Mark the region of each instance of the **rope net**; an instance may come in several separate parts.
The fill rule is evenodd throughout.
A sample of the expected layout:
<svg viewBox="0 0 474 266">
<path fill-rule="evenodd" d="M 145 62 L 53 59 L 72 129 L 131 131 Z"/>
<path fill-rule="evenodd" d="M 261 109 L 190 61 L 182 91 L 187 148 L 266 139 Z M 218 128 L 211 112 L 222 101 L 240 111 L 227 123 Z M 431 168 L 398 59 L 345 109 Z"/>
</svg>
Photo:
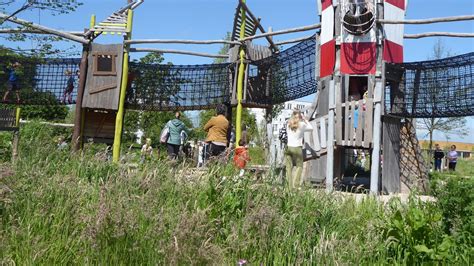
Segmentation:
<svg viewBox="0 0 474 266">
<path fill-rule="evenodd" d="M 424 118 L 433 117 L 447 117 L 470 116 L 474 116 L 474 86 L 473 82 L 474 72 L 474 52 L 466 54 L 448 58 L 436 60 L 398 64 L 387 64 L 387 72 L 397 73 L 401 80 L 398 89 L 394 89 L 389 86 L 386 91 L 386 103 L 387 109 L 391 114 L 399 116 Z"/>
<path fill-rule="evenodd" d="M 258 104 L 279 104 L 288 101 L 293 100 L 316 93 L 317 85 L 315 74 L 316 42 L 316 38 L 314 37 L 301 42 L 279 53 L 258 61 L 251 62 L 248 75 L 248 89 L 246 102 Z"/>
<path fill-rule="evenodd" d="M 72 104 L 76 103 L 80 58 L 51 59 L 42 59 L 8 56 L 0 56 L 0 89 L 1 99 L 3 103 L 19 103 L 27 105 L 49 105 Z"/>
<path fill-rule="evenodd" d="M 127 93 L 126 104 L 126 108 L 130 109 L 141 110 L 163 111 L 168 110 L 193 110 L 214 108 L 218 104 L 230 102 L 229 92 L 230 90 L 230 77 L 229 64 L 187 65 L 170 65 L 150 64 L 138 63 L 134 62 L 130 63 L 129 86 Z"/>
</svg>

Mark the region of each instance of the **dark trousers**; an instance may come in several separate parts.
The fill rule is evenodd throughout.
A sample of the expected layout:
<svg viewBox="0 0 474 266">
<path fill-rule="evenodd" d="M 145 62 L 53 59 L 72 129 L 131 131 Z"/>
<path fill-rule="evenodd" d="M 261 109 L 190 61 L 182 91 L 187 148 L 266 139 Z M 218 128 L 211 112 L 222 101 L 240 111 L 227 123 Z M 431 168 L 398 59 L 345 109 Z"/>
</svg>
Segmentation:
<svg viewBox="0 0 474 266">
<path fill-rule="evenodd" d="M 180 145 L 176 145 L 167 143 L 167 149 L 168 157 L 172 159 L 176 159 L 178 157 L 179 153 Z"/>
<path fill-rule="evenodd" d="M 434 163 L 435 167 L 435 170 L 440 171 L 441 169 L 441 167 L 442 159 L 435 159 Z"/>
<path fill-rule="evenodd" d="M 456 163 L 457 162 L 449 162 L 448 168 L 450 169 L 448 170 L 455 171 Z"/>
<path fill-rule="evenodd" d="M 206 159 L 208 159 L 211 157 L 219 156 L 221 153 L 225 151 L 226 147 L 227 146 L 222 146 L 216 145 L 212 143 L 209 143 L 209 144 L 207 147 Z"/>
</svg>

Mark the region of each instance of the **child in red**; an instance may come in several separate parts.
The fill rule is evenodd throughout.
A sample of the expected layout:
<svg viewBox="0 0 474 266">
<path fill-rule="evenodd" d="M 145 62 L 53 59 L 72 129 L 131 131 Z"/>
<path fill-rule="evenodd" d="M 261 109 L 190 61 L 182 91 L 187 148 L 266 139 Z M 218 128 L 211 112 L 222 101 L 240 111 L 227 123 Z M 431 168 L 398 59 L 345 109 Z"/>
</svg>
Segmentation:
<svg viewBox="0 0 474 266">
<path fill-rule="evenodd" d="M 250 159 L 248 151 L 248 147 L 245 141 L 246 140 L 241 139 L 239 142 L 239 146 L 235 149 L 234 159 L 234 163 L 236 167 L 241 170 L 240 171 L 239 176 L 243 176 L 245 167 L 247 163 Z"/>
</svg>

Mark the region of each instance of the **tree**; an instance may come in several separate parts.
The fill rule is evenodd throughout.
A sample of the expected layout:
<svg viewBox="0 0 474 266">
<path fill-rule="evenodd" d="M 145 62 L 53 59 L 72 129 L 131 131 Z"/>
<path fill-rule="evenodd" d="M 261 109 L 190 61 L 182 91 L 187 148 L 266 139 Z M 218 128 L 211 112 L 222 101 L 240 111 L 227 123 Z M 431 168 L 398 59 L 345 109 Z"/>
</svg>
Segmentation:
<svg viewBox="0 0 474 266">
<path fill-rule="evenodd" d="M 167 72 L 156 72 L 154 67 L 150 66 L 133 70 L 131 71 L 136 71 L 132 88 L 133 92 L 128 94 L 135 97 L 128 102 L 133 102 L 137 105 L 143 105 L 147 104 L 154 105 L 157 99 L 163 102 L 168 102 L 179 89 L 179 81 L 166 89 L 163 85 L 163 77 L 170 76 Z M 124 130 L 124 141 L 134 142 L 135 138 L 135 134 L 138 130 L 142 130 L 145 137 L 152 139 L 152 143 L 159 144 L 160 133 L 167 122 L 175 117 L 175 112 L 171 111 L 167 112 L 159 111 L 143 111 L 127 110 L 125 115 Z M 142 64 L 153 65 L 162 64 L 165 60 L 161 53 L 152 52 L 136 61 Z M 181 119 L 189 129 L 192 127 L 191 120 L 183 113 Z M 189 137 L 193 139 L 193 131 Z"/>
<path fill-rule="evenodd" d="M 427 132 L 425 136 L 428 136 L 429 140 L 428 148 L 430 152 L 433 147 L 433 136 L 436 131 L 439 131 L 445 134 L 446 136 L 451 135 L 457 135 L 462 136 L 467 135 L 467 131 L 466 126 L 467 122 L 464 117 L 460 117 L 438 118 L 431 117 L 427 118 L 423 118 L 417 119 L 417 127 Z M 432 55 L 429 59 L 435 60 L 451 56 L 451 52 L 449 50 L 439 38 L 436 43 L 433 47 Z M 432 88 L 429 89 L 435 90 L 432 97 L 439 97 L 443 94 L 441 86 L 437 87 L 435 83 Z"/>
<path fill-rule="evenodd" d="M 26 49 L 18 47 L 14 48 L 5 48 L 2 44 L 0 47 L 25 55 L 34 55 L 38 57 L 43 57 L 49 55 L 68 55 L 77 54 L 76 49 L 74 45 L 67 49 L 55 49 L 53 43 L 63 39 L 59 37 L 50 35 L 38 34 L 12 33 L 0 37 L 6 40 L 16 42 L 28 42 L 35 43 L 35 46 L 30 49 Z M 0 11 L 8 13 L 11 16 L 20 14 L 22 12 L 29 10 L 38 10 L 52 16 L 67 14 L 75 11 L 78 7 L 82 5 L 82 2 L 75 0 L 66 1 L 58 0 L 39 0 L 17 1 L 10 0 L 0 3 Z M 27 27 L 14 24 L 2 19 L 0 21 L 0 29 L 27 29 Z M 19 6 L 19 2 L 25 3 Z"/>
</svg>

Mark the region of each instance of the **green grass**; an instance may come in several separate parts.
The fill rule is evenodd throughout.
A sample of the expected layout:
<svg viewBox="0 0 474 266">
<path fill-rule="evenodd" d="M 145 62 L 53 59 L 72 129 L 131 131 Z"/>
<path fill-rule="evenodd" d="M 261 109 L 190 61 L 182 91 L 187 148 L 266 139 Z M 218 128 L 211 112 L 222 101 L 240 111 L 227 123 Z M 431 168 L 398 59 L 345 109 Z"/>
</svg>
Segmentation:
<svg viewBox="0 0 474 266">
<path fill-rule="evenodd" d="M 352 199 L 311 189 L 292 191 L 269 180 L 256 181 L 251 178 L 233 180 L 234 172 L 232 165 L 211 167 L 203 176 L 190 178 L 185 166 L 170 166 L 166 161 L 154 160 L 138 169 L 115 165 L 104 161 L 103 146 L 86 146 L 83 155 L 74 155 L 67 151 L 57 150 L 52 135 L 65 133 L 37 124 L 31 124 L 22 128 L 20 160 L 13 166 L 7 162 L 0 166 L 0 171 L 7 175 L 0 177 L 0 261 L 5 264 L 124 264 L 235 265 L 239 259 L 245 259 L 252 265 L 319 264 L 323 265 L 422 264 L 456 264 L 467 265 L 474 260 L 470 229 L 445 228 L 443 207 L 435 203 L 423 203 L 413 199 L 407 206 L 394 201 L 385 207 L 369 197 L 359 204 Z M 472 215 L 472 210 L 463 210 Z"/>
</svg>

